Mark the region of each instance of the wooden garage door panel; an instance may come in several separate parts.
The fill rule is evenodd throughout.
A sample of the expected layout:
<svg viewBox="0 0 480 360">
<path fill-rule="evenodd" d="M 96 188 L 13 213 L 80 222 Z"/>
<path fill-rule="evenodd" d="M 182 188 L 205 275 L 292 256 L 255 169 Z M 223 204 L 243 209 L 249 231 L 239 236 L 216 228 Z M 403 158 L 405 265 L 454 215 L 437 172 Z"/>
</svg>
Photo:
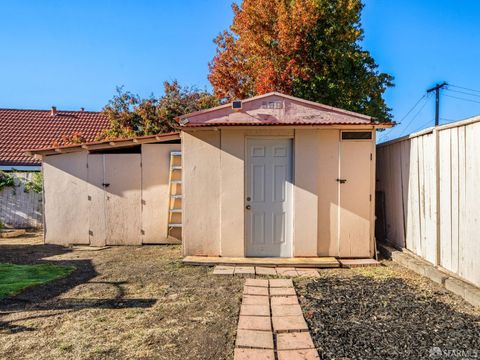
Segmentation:
<svg viewBox="0 0 480 360">
<path fill-rule="evenodd" d="M 106 242 L 105 204 L 105 193 L 102 185 L 104 181 L 104 155 L 88 155 L 88 192 L 89 210 L 88 214 L 89 218 L 89 238 L 91 246 L 105 246 Z"/>
<path fill-rule="evenodd" d="M 89 154 L 88 159 L 88 179 L 89 215 L 89 233 L 90 245 L 94 246 L 115 245 L 141 245 L 141 169 L 140 165 L 141 159 L 139 154 Z"/>
<path fill-rule="evenodd" d="M 141 157 L 139 154 L 105 154 L 105 183 L 110 184 L 106 189 L 106 245 L 138 245 L 142 244 L 141 229 Z"/>
</svg>

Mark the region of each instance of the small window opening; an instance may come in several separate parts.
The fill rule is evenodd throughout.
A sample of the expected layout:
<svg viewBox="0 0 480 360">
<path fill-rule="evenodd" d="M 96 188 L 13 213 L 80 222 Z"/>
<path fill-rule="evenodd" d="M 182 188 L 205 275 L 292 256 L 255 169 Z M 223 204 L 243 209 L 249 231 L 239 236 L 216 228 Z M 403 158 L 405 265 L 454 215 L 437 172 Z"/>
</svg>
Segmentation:
<svg viewBox="0 0 480 360">
<path fill-rule="evenodd" d="M 370 131 L 366 132 L 354 131 L 344 131 L 346 132 L 342 132 L 342 140 L 371 140 L 372 138 L 372 132 Z"/>
</svg>

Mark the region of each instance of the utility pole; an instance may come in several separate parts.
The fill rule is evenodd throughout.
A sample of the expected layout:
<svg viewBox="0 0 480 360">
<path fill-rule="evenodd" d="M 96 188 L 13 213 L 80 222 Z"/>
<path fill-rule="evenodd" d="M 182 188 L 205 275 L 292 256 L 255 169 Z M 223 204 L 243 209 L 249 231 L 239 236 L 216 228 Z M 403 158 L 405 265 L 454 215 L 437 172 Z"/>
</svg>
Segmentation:
<svg viewBox="0 0 480 360">
<path fill-rule="evenodd" d="M 448 85 L 446 82 L 442 82 L 444 83 L 439 84 L 427 90 L 427 94 L 428 93 L 435 91 L 435 126 L 438 126 L 439 124 L 439 113 L 440 95 L 439 97 L 440 89 Z"/>
</svg>

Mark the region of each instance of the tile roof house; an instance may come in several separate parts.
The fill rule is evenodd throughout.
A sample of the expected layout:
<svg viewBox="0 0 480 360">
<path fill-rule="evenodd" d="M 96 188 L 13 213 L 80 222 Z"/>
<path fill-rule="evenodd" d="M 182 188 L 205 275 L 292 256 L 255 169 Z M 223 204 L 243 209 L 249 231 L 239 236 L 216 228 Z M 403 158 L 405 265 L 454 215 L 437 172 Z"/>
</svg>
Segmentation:
<svg viewBox="0 0 480 360">
<path fill-rule="evenodd" d="M 57 111 L 55 107 L 50 110 L 0 109 L 0 170 L 39 170 L 40 161 L 24 154 L 25 149 L 36 148 L 49 148 L 55 143 L 62 143 L 62 137 L 71 135 L 75 132 L 80 133 L 86 142 L 94 141 L 98 133 L 108 126 L 108 120 L 101 112 L 79 111 Z"/>
</svg>

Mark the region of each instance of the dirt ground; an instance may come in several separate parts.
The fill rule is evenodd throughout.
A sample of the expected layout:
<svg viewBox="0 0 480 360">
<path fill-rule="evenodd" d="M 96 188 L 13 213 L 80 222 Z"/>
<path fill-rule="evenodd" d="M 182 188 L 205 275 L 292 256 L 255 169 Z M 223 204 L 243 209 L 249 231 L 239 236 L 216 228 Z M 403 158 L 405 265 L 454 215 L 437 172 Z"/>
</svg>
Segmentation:
<svg viewBox="0 0 480 360">
<path fill-rule="evenodd" d="M 5 359 L 227 359 L 232 357 L 243 282 L 243 278 L 213 276 L 209 267 L 182 266 L 179 246 L 114 247 L 99 251 L 72 250 L 61 246 L 43 245 L 41 237 L 36 234 L 29 234 L 23 238 L 0 240 L 0 262 L 23 264 L 47 262 L 74 265 L 78 269 L 68 277 L 53 283 L 31 288 L 13 298 L 0 301 L 0 358 Z"/>
<path fill-rule="evenodd" d="M 232 359 L 243 281 L 243 277 L 213 276 L 211 268 L 182 266 L 179 246 L 114 247 L 99 251 L 74 250 L 66 247 L 42 244 L 42 238 L 34 233 L 22 238 L 0 240 L 0 262 L 23 264 L 47 262 L 72 265 L 78 269 L 65 279 L 29 289 L 13 298 L 0 300 L 0 359 Z M 316 346 L 322 359 L 373 359 L 480 358 L 480 311 L 431 281 L 387 260 L 379 268 L 321 270 L 318 280 L 296 279 L 295 283 L 304 314 Z"/>
<path fill-rule="evenodd" d="M 439 285 L 390 261 L 384 261 L 382 266 L 374 268 L 340 269 L 320 272 L 321 277 L 313 281 L 303 280 L 295 282 L 300 301 L 315 344 L 322 359 L 480 359 L 480 309 L 476 309 L 459 297 L 447 291 Z"/>
</svg>

